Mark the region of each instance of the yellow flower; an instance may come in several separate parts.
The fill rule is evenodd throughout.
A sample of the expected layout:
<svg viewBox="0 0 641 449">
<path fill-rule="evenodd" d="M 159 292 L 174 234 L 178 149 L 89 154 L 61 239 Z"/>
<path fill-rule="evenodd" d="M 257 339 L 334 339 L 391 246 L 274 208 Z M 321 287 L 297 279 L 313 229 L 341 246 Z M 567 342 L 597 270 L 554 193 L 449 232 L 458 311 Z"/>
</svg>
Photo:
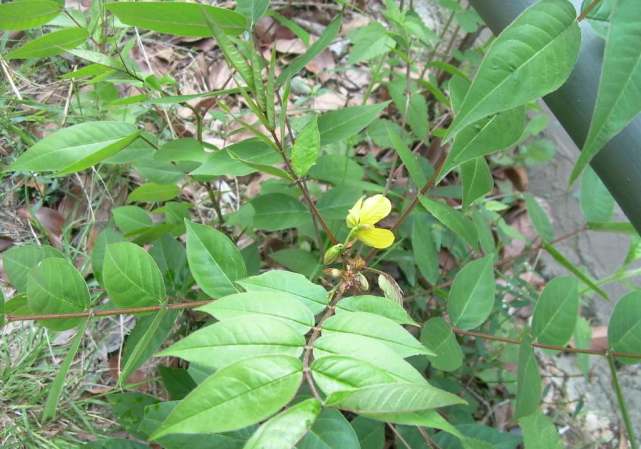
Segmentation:
<svg viewBox="0 0 641 449">
<path fill-rule="evenodd" d="M 390 230 L 376 227 L 374 225 L 387 216 L 391 211 L 392 206 L 388 198 L 380 194 L 365 199 L 361 197 L 350 210 L 346 219 L 347 226 L 351 229 L 354 236 L 366 245 L 379 249 L 383 249 L 391 246 L 394 241 L 394 235 Z"/>
</svg>

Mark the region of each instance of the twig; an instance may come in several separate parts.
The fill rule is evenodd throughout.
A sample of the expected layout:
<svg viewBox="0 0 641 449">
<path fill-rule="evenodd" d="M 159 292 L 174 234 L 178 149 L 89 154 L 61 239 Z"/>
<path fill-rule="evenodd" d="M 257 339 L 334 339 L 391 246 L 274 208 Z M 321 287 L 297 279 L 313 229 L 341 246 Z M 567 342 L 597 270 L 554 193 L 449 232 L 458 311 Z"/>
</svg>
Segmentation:
<svg viewBox="0 0 641 449">
<path fill-rule="evenodd" d="M 610 370 L 612 383 L 623 420 L 627 435 L 632 449 L 638 449 L 638 445 L 627 407 L 619 381 L 615 364 L 614 357 L 610 354 L 607 355 Z"/>
<path fill-rule="evenodd" d="M 10 69 L 7 63 L 1 55 L 0 56 L 0 67 L 1 67 L 4 74 L 8 81 L 11 88 L 14 93 L 14 94 L 18 100 L 23 100 L 19 90 L 17 88 L 10 73 Z"/>
<path fill-rule="evenodd" d="M 600 0 L 593 0 L 581 13 L 577 18 L 577 22 L 581 22 L 583 20 L 587 18 L 587 17 L 590 13 L 600 2 Z"/>
</svg>

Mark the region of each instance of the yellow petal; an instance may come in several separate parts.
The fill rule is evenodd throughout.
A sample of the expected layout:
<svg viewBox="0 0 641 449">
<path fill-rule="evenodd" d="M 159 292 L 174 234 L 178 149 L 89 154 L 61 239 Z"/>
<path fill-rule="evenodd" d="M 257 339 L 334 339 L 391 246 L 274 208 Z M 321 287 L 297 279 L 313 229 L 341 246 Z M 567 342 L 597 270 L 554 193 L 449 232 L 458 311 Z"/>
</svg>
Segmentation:
<svg viewBox="0 0 641 449">
<path fill-rule="evenodd" d="M 395 239 L 394 235 L 390 230 L 386 229 L 367 226 L 359 230 L 356 234 L 358 239 L 368 246 L 379 249 L 383 249 L 392 245 Z"/>
<path fill-rule="evenodd" d="M 363 197 L 361 197 L 354 205 L 349 211 L 346 220 L 347 227 L 351 229 L 356 226 L 360 223 L 360 218 L 363 202 Z"/>
<path fill-rule="evenodd" d="M 375 224 L 387 216 L 391 211 L 392 206 L 390 200 L 386 197 L 380 194 L 378 194 L 368 198 L 363 202 L 360 214 L 360 224 Z"/>
</svg>

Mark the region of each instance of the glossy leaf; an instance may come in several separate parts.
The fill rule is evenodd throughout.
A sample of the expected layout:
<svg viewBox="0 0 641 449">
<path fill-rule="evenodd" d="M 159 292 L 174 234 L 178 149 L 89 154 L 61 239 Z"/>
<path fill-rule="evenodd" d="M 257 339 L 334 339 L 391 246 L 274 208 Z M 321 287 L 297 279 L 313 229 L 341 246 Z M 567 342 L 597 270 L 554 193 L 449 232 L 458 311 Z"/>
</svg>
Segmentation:
<svg viewBox="0 0 641 449">
<path fill-rule="evenodd" d="M 24 292 L 27 288 L 27 276 L 31 269 L 44 259 L 52 257 L 64 258 L 64 255 L 58 250 L 53 247 L 46 245 L 41 246 L 34 244 L 25 244 L 27 245 L 15 246 L 4 252 L 2 256 L 3 262 L 3 267 L 9 281 L 18 292 Z"/>
<path fill-rule="evenodd" d="M 241 253 L 229 238 L 222 233 L 208 226 L 185 221 L 187 229 L 187 259 L 193 276 L 200 288 L 208 295 L 214 298 L 238 292 L 238 288 L 234 284 L 234 280 L 243 278 L 246 274 L 246 269 Z"/>
<path fill-rule="evenodd" d="M 250 203 L 254 209 L 253 226 L 257 229 L 269 231 L 274 231 L 297 227 L 306 222 L 309 218 L 309 213 L 304 204 L 295 198 L 289 195 L 278 193 L 272 193 L 254 198 Z"/>
<path fill-rule="evenodd" d="M 56 1 L 42 0 L 21 0 L 0 4 L 0 30 L 9 31 L 19 31 L 37 27 L 45 24 L 49 22 L 62 12 L 63 5 Z"/>
<path fill-rule="evenodd" d="M 27 43 L 7 53 L 6 59 L 18 59 L 39 58 L 52 56 L 64 53 L 65 50 L 76 47 L 85 42 L 88 37 L 88 33 L 84 28 L 75 27 L 71 28 L 66 28 L 46 34 Z"/>
<path fill-rule="evenodd" d="M 376 119 L 388 103 L 379 103 L 377 104 L 354 106 L 327 112 L 319 116 L 318 121 L 318 127 L 320 134 L 320 141 L 322 146 L 338 142 L 354 136 Z"/>
<path fill-rule="evenodd" d="M 306 175 L 309 170 L 317 161 L 320 151 L 320 136 L 318 128 L 317 120 L 314 116 L 301 131 L 296 138 L 291 150 L 291 161 L 292 167 L 297 176 L 301 177 Z"/>
<path fill-rule="evenodd" d="M 396 47 L 396 42 L 381 23 L 374 21 L 366 25 L 350 31 L 348 35 L 349 39 L 353 45 L 350 51 L 348 60 L 348 64 L 354 64 L 380 57 L 388 53 Z"/>
<path fill-rule="evenodd" d="M 140 231 L 153 225 L 153 221 L 146 211 L 140 207 L 136 206 L 123 206 L 112 209 L 114 221 L 119 230 L 126 235 L 132 234 Z"/>
<path fill-rule="evenodd" d="M 27 277 L 27 297 L 30 310 L 38 314 L 54 314 L 84 311 L 89 307 L 90 297 L 88 288 L 82 276 L 70 262 L 65 259 L 54 257 L 50 257 L 43 260 L 31 269 Z M 41 324 L 50 329 L 59 331 L 72 328 L 81 322 L 80 318 L 45 320 Z"/>
<path fill-rule="evenodd" d="M 513 21 L 491 44 L 464 98 L 453 123 L 449 129 L 448 136 L 454 136 L 466 126 L 478 120 L 493 114 L 511 109 L 541 97 L 555 90 L 563 84 L 570 74 L 577 58 L 580 45 L 580 31 L 576 19 L 576 12 L 573 5 L 567 0 L 541 0 L 528 8 Z"/>
<path fill-rule="evenodd" d="M 630 123 L 641 110 L 641 47 L 628 43 L 641 40 L 641 10 L 636 0 L 617 0 L 609 17 L 609 25 L 601 69 L 601 76 L 589 131 L 578 160 L 570 177 L 570 183 L 575 181 L 590 161 L 602 147 Z"/>
<path fill-rule="evenodd" d="M 142 248 L 130 242 L 120 242 L 108 245 L 105 256 L 103 271 L 103 283 L 112 302 L 119 307 L 128 307 L 145 306 L 163 303 L 166 299 L 165 287 L 161 272 L 152 257 Z"/>
<path fill-rule="evenodd" d="M 478 327 L 485 322 L 491 313 L 495 302 L 495 282 L 493 270 L 494 258 L 492 254 L 468 263 L 456 274 L 448 297 L 447 306 L 448 313 L 454 326 L 467 330 Z"/>
<path fill-rule="evenodd" d="M 251 162 L 257 164 L 270 165 L 281 161 L 280 157 L 272 147 L 257 139 L 248 139 L 243 141 L 230 145 L 220 150 L 208 154 L 203 164 L 190 173 L 193 175 L 214 176 L 244 176 L 257 170 L 246 163 Z"/>
<path fill-rule="evenodd" d="M 306 334 L 314 324 L 314 316 L 308 307 L 296 296 L 284 293 L 262 292 L 246 292 L 226 296 L 199 308 L 198 310 L 208 313 L 219 320 L 225 320 L 230 318 L 245 317 L 252 319 L 257 315 L 272 317 L 281 320 L 302 334 Z"/>
<path fill-rule="evenodd" d="M 100 284 L 102 284 L 102 273 L 107 246 L 112 243 L 124 241 L 124 236 L 113 228 L 109 227 L 102 230 L 98 235 L 94 243 L 93 250 L 91 254 L 91 262 L 94 275 Z"/>
<path fill-rule="evenodd" d="M 297 449 L 362 449 L 356 433 L 346 418 L 338 410 L 325 408 L 316 419 L 311 428 L 302 440 L 296 446 Z"/>
<path fill-rule="evenodd" d="M 594 170 L 588 166 L 582 176 L 580 194 L 580 205 L 582 213 L 588 222 L 606 222 L 610 220 L 614 207 L 614 199 Z"/>
<path fill-rule="evenodd" d="M 534 413 L 538 410 L 541 397 L 541 379 L 538 364 L 532 347 L 530 338 L 524 338 L 519 350 L 518 359 L 517 385 L 516 400 L 514 415 L 516 419 L 528 416 Z"/>
<path fill-rule="evenodd" d="M 534 197 L 530 193 L 524 195 L 528 214 L 537 233 L 541 238 L 544 241 L 549 243 L 554 240 L 555 236 L 554 229 L 550 221 L 546 212 Z"/>
<path fill-rule="evenodd" d="M 434 317 L 425 322 L 421 332 L 420 339 L 425 346 L 436 355 L 429 355 L 427 356 L 433 366 L 437 369 L 445 371 L 454 371 L 461 367 L 463 362 L 463 353 L 459 344 L 451 328 L 443 318 L 439 317 Z"/>
<path fill-rule="evenodd" d="M 615 306 L 608 324 L 608 345 L 611 350 L 619 352 L 623 352 L 638 353 L 641 342 L 641 303 L 641 292 L 635 291 L 622 297 Z M 638 359 L 617 358 L 624 363 L 639 363 Z"/>
<path fill-rule="evenodd" d="M 159 355 L 179 357 L 190 362 L 217 369 L 221 368 L 243 359 L 269 354 L 282 354 L 297 357 L 302 353 L 305 341 L 302 335 L 281 320 L 266 316 L 258 316 L 251 317 L 251 323 L 244 317 L 239 317 L 218 322 L 193 332 L 181 340 L 162 351 Z"/>
<path fill-rule="evenodd" d="M 106 9 L 117 17 L 122 22 L 128 25 L 177 36 L 200 37 L 211 37 L 211 32 L 206 17 L 227 34 L 237 35 L 246 29 L 246 19 L 241 15 L 228 9 L 194 3 L 150 1 L 152 2 L 112 2 L 105 5 Z"/>
<path fill-rule="evenodd" d="M 458 236 L 464 240 L 475 249 L 477 245 L 477 237 L 474 225 L 459 211 L 444 203 L 430 199 L 421 195 L 419 199 L 422 206 L 440 222 Z"/>
<path fill-rule="evenodd" d="M 247 442 L 243 449 L 292 449 L 305 435 L 314 423 L 321 411 L 321 404 L 316 398 L 311 398 L 290 407 L 262 424 Z"/>
<path fill-rule="evenodd" d="M 161 202 L 171 200 L 180 194 L 180 190 L 178 186 L 174 184 L 168 184 L 146 183 L 134 189 L 128 196 L 128 202 Z"/>
<path fill-rule="evenodd" d="M 579 304 L 578 283 L 574 277 L 556 277 L 546 285 L 537 302 L 533 313 L 532 334 L 539 343 L 563 346 L 568 343 L 574 331 L 579 311 Z"/>
<path fill-rule="evenodd" d="M 395 302 L 391 301 L 384 297 L 369 295 L 364 295 L 360 296 L 354 296 L 341 299 L 336 306 L 336 314 L 345 311 L 357 312 L 356 311 L 372 313 L 382 316 L 402 325 L 418 325 L 409 315 L 402 306 Z"/>
<path fill-rule="evenodd" d="M 565 447 L 561 440 L 559 432 L 552 421 L 540 411 L 525 417 L 520 418 L 518 421 L 523 432 L 524 446 L 525 449 L 564 449 Z"/>
<path fill-rule="evenodd" d="M 461 175 L 463 187 L 463 206 L 467 207 L 478 198 L 482 198 L 493 189 L 494 183 L 490 169 L 484 157 L 480 157 L 462 164 L 461 167 Z"/>
<path fill-rule="evenodd" d="M 47 136 L 32 146 L 24 153 L 9 167 L 11 171 L 54 172 L 61 175 L 83 170 L 94 165 L 124 149 L 128 145 L 138 138 L 139 133 L 133 125 L 127 123 L 103 121 L 104 122 L 86 122 L 60 129 Z"/>
<path fill-rule="evenodd" d="M 209 377 L 180 402 L 150 439 L 155 440 L 165 435 L 176 433 L 216 433 L 240 429 L 269 417 L 283 407 L 293 398 L 301 383 L 303 375 L 301 361 L 293 357 L 281 355 L 270 355 L 243 360 L 221 369 Z"/>
</svg>

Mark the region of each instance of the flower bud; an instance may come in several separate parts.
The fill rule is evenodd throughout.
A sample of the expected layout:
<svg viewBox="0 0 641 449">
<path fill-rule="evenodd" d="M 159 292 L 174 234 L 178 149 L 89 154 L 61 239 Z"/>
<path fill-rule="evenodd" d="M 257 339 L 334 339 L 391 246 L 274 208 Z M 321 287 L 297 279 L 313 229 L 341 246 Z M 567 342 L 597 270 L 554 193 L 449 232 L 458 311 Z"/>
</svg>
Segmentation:
<svg viewBox="0 0 641 449">
<path fill-rule="evenodd" d="M 331 247 L 325 252 L 323 260 L 324 264 L 330 264 L 334 262 L 342 253 L 344 248 L 344 244 L 337 244 Z"/>
<path fill-rule="evenodd" d="M 359 272 L 359 273 L 356 274 L 356 278 L 359 284 L 360 289 L 363 291 L 369 291 L 369 283 L 367 279 L 363 274 Z"/>
</svg>

